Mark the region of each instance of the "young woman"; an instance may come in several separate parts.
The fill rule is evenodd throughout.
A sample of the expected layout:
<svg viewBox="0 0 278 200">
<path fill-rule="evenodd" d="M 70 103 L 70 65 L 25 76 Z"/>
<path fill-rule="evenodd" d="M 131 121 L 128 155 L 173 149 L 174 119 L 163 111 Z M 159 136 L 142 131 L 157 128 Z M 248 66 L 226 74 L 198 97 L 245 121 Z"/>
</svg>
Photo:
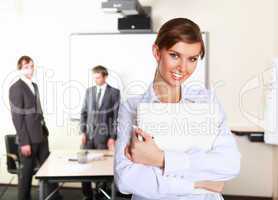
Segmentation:
<svg viewBox="0 0 278 200">
<path fill-rule="evenodd" d="M 204 57 L 205 52 L 204 43 L 198 25 L 188 19 L 182 18 L 175 18 L 165 23 L 160 29 L 153 47 L 153 55 L 157 62 L 157 68 L 153 82 L 145 93 L 141 96 L 129 99 L 120 106 L 118 122 L 118 138 L 116 147 L 115 162 L 115 179 L 119 190 L 123 193 L 129 193 L 133 194 L 132 200 L 152 200 L 157 199 L 161 200 L 216 199 L 221 196 L 216 193 L 195 193 L 197 188 L 220 193 L 223 189 L 224 181 L 229 180 L 238 175 L 240 167 L 240 156 L 234 139 L 231 134 L 226 122 L 225 114 L 215 96 L 212 92 L 204 88 L 198 89 L 184 86 L 183 82 L 189 78 L 196 68 L 198 59 Z M 208 151 L 201 150 L 196 148 L 186 152 L 168 151 L 161 150 L 155 143 L 149 134 L 140 129 L 133 129 L 132 126 L 136 124 L 136 114 L 137 106 L 142 102 L 180 103 L 193 102 L 205 102 L 211 103 L 216 103 L 221 110 L 221 124 L 219 128 L 219 133 L 212 150 Z M 142 136 L 144 140 L 139 140 L 137 136 Z"/>
</svg>

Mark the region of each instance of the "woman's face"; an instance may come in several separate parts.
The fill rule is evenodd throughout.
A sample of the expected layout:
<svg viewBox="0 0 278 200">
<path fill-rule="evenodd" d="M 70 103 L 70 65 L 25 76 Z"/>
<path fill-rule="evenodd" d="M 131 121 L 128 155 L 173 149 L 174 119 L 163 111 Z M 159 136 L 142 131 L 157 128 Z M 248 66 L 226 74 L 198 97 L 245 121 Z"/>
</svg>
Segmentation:
<svg viewBox="0 0 278 200">
<path fill-rule="evenodd" d="M 198 59 L 201 51 L 201 42 L 190 44 L 183 42 L 178 42 L 169 49 L 164 48 L 160 50 L 157 45 L 153 45 L 153 53 L 156 60 L 158 64 L 158 72 L 163 80 L 169 85 L 175 87 L 180 86 L 185 80 L 189 78 L 196 68 Z"/>
</svg>

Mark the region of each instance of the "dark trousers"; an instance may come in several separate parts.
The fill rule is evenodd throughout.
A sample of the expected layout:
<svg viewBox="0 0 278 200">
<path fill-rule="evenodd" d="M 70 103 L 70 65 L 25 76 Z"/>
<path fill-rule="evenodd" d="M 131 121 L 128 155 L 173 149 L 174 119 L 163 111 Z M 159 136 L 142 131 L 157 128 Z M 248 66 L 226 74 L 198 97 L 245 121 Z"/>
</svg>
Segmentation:
<svg viewBox="0 0 278 200">
<path fill-rule="evenodd" d="M 21 200 L 29 200 L 31 199 L 31 195 L 32 177 L 34 172 L 34 168 L 42 165 L 45 160 L 46 160 L 50 153 L 49 150 L 48 139 L 46 135 L 41 143 L 39 143 L 31 144 L 31 149 L 32 153 L 31 156 L 26 157 L 21 154 L 20 149 L 19 150 L 20 160 L 20 164 L 18 190 L 18 199 Z M 51 192 L 53 190 L 59 185 L 57 184 L 49 184 L 47 190 Z"/>
<path fill-rule="evenodd" d="M 104 144 L 97 143 L 94 139 L 89 139 L 85 145 L 84 145 L 83 149 L 107 149 L 107 147 L 106 143 Z M 88 198 L 93 198 L 93 195 L 92 186 L 91 182 L 82 182 L 82 189 L 83 195 L 87 197 Z"/>
</svg>

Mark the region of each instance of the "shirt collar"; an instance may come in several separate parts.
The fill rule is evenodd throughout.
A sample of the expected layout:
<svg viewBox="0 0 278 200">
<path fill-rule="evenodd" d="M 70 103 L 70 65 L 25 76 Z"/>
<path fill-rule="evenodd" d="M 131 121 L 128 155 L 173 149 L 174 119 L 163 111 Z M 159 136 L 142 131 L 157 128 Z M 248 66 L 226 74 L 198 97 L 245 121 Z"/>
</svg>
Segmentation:
<svg viewBox="0 0 278 200">
<path fill-rule="evenodd" d="M 20 76 L 20 77 L 22 81 L 23 81 L 28 85 L 32 85 L 32 80 L 27 78 L 23 75 Z"/>
<path fill-rule="evenodd" d="M 197 88 L 193 89 L 190 85 L 182 84 L 181 87 L 181 98 L 180 103 L 184 103 L 187 102 L 191 103 L 195 103 L 196 89 Z M 158 97 L 156 96 L 153 85 L 153 81 L 149 86 L 147 90 L 143 95 L 143 102 L 160 103 L 160 101 Z M 200 88 L 197 90 L 200 91 Z"/>
<path fill-rule="evenodd" d="M 103 91 L 106 89 L 107 85 L 107 83 L 104 83 L 104 84 L 100 86 L 98 84 L 97 86 L 97 90 L 101 89 Z"/>
</svg>

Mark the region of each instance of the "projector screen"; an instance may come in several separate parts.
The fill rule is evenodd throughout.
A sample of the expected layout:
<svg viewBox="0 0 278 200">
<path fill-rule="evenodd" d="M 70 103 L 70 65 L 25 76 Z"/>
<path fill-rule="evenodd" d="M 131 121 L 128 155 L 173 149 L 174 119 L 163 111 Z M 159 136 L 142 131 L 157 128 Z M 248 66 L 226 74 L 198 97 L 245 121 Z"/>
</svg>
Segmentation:
<svg viewBox="0 0 278 200">
<path fill-rule="evenodd" d="M 70 35 L 70 80 L 72 84 L 70 95 L 70 105 L 74 118 L 78 118 L 83 101 L 86 89 L 94 84 L 91 69 L 97 65 L 101 65 L 107 68 L 109 74 L 107 82 L 112 86 L 121 90 L 121 99 L 123 100 L 131 96 L 143 94 L 153 80 L 157 64 L 152 54 L 152 46 L 156 37 L 156 33 L 113 33 L 81 34 L 79 33 Z M 197 68 L 192 76 L 187 80 L 185 84 L 191 81 L 197 81 L 207 87 L 208 74 L 207 57 L 203 58 L 205 59 L 199 61 Z M 206 34 L 203 32 L 203 38 L 206 44 L 207 39 Z"/>
</svg>

